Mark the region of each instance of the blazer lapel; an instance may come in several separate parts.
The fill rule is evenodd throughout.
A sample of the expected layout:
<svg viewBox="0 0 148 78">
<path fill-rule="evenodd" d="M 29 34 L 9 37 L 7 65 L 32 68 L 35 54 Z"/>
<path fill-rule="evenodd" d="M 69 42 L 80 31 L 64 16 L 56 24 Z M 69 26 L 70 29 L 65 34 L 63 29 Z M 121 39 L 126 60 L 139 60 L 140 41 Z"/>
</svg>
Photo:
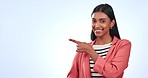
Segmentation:
<svg viewBox="0 0 148 78">
<path fill-rule="evenodd" d="M 114 36 L 112 43 L 112 45 L 109 50 L 105 58 L 107 61 L 108 59 L 113 52 L 114 52 L 115 46 L 115 45 L 119 39 L 118 38 Z"/>
</svg>

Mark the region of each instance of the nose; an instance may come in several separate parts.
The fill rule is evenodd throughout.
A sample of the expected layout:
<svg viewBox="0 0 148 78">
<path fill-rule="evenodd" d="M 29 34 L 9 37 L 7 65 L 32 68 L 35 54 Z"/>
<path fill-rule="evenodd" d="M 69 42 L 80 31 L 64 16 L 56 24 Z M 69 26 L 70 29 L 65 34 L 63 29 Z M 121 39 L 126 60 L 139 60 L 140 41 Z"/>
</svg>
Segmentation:
<svg viewBox="0 0 148 78">
<path fill-rule="evenodd" d="M 100 23 L 98 22 L 97 22 L 93 25 L 96 27 L 100 27 Z"/>
</svg>

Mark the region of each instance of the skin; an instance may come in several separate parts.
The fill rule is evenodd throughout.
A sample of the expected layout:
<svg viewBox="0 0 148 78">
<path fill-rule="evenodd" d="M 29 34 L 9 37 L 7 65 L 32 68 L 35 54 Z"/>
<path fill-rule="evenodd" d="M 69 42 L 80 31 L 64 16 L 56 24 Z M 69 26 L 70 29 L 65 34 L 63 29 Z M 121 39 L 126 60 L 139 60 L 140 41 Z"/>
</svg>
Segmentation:
<svg viewBox="0 0 148 78">
<path fill-rule="evenodd" d="M 95 34 L 97 38 L 96 39 L 95 45 L 101 45 L 109 43 L 112 41 L 112 37 L 111 37 L 109 32 L 110 28 L 112 28 L 114 26 L 115 22 L 114 20 L 111 21 L 110 19 L 105 13 L 101 12 L 95 12 L 94 14 L 93 12 L 92 19 L 92 29 Z M 93 60 L 95 63 L 99 55 L 95 52 L 93 48 L 87 43 L 72 39 L 70 39 L 68 40 L 77 44 L 77 50 L 75 51 L 83 53 L 81 52 L 87 52 Z"/>
</svg>

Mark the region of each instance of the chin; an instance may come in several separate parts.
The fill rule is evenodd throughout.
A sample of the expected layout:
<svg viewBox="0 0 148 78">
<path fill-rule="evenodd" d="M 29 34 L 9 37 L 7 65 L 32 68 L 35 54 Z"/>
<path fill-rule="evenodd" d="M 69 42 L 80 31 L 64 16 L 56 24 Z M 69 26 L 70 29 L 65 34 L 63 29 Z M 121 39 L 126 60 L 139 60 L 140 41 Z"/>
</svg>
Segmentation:
<svg viewBox="0 0 148 78">
<path fill-rule="evenodd" d="M 102 37 L 104 35 L 100 34 L 95 34 L 97 38 L 98 37 Z"/>
</svg>

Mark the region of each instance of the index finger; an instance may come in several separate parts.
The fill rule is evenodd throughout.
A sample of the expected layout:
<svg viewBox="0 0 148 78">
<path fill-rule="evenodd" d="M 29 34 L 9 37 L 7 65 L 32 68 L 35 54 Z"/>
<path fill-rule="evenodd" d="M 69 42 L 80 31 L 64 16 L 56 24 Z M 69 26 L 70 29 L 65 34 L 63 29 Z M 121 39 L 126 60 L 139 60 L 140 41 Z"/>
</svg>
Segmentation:
<svg viewBox="0 0 148 78">
<path fill-rule="evenodd" d="M 70 39 L 68 40 L 78 44 L 79 43 L 81 42 L 73 39 Z"/>
</svg>

